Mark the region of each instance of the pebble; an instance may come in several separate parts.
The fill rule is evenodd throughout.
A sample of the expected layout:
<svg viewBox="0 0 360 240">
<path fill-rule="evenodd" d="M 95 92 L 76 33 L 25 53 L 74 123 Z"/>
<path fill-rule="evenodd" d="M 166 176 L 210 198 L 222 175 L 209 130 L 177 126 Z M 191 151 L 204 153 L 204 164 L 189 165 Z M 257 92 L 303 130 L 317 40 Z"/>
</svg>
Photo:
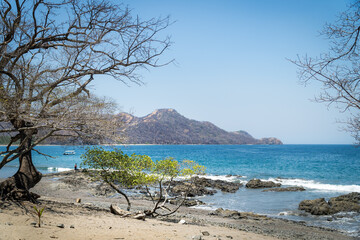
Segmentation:
<svg viewBox="0 0 360 240">
<path fill-rule="evenodd" d="M 76 201 L 76 203 L 81 203 L 81 198 L 77 198 Z"/>
<path fill-rule="evenodd" d="M 74 225 L 70 225 L 70 228 L 75 228 L 75 226 Z"/>
<path fill-rule="evenodd" d="M 203 231 L 202 234 L 204 236 L 210 236 L 210 233 L 207 231 Z"/>
<path fill-rule="evenodd" d="M 202 236 L 200 235 L 196 235 L 192 237 L 192 240 L 203 240 Z"/>
<path fill-rule="evenodd" d="M 57 227 L 61 228 L 65 228 L 65 225 L 63 224 L 58 224 Z"/>
<path fill-rule="evenodd" d="M 10 226 L 14 224 L 13 223 L 9 222 L 8 222 L 5 224 Z"/>
<path fill-rule="evenodd" d="M 35 222 L 31 222 L 30 225 L 36 226 L 38 224 Z"/>
<path fill-rule="evenodd" d="M 179 224 L 186 224 L 186 221 L 183 219 L 182 218 L 179 222 Z"/>
</svg>

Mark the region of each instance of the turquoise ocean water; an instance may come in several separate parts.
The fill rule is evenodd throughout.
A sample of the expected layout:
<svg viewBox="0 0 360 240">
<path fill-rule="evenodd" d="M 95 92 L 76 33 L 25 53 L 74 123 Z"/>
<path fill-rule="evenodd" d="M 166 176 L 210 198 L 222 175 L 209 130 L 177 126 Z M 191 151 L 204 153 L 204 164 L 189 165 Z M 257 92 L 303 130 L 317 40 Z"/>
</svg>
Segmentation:
<svg viewBox="0 0 360 240">
<path fill-rule="evenodd" d="M 156 160 L 171 156 L 178 160 L 189 159 L 194 160 L 207 167 L 207 173 L 211 178 L 232 181 L 239 181 L 244 183 L 253 178 L 280 182 L 284 186 L 302 186 L 306 188 L 306 192 L 262 192 L 262 190 L 251 190 L 244 188 L 233 194 L 219 192 L 212 196 L 201 197 L 201 200 L 208 204 L 203 208 L 215 209 L 219 207 L 242 211 L 250 211 L 275 217 L 285 218 L 298 221 L 305 221 L 309 224 L 339 229 L 351 235 L 360 236 L 360 215 L 356 213 L 337 214 L 335 218 L 329 219 L 329 216 L 316 217 L 312 216 L 303 216 L 297 209 L 299 202 L 305 199 L 328 198 L 352 192 L 360 192 L 360 149 L 351 145 L 276 145 L 272 146 L 262 145 L 150 145 L 146 146 L 139 145 L 135 146 L 118 146 L 126 153 L 146 154 Z M 36 154 L 32 156 L 38 169 L 44 173 L 72 169 L 75 163 L 79 166 L 81 161 L 80 156 L 85 151 L 84 147 L 70 146 L 39 146 L 38 150 L 56 158 L 51 158 Z M 0 170 L 0 177 L 7 177 L 16 172 L 17 163 L 15 161 L 7 166 Z M 75 150 L 77 154 L 66 156 L 62 154 L 66 150 Z M 242 176 L 228 176 L 226 175 L 238 175 Z"/>
</svg>

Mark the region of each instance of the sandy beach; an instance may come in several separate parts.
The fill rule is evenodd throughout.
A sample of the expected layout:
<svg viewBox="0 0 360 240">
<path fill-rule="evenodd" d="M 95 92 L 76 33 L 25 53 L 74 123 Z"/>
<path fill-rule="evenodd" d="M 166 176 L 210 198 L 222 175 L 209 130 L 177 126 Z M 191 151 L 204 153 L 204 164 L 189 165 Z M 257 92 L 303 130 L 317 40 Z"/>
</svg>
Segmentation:
<svg viewBox="0 0 360 240">
<path fill-rule="evenodd" d="M 337 231 L 314 227 L 309 227 L 304 224 L 285 220 L 269 218 L 254 214 L 246 214 L 240 219 L 225 218 L 213 215 L 211 211 L 185 207 L 181 207 L 177 213 L 168 217 L 158 218 L 148 218 L 144 221 L 130 218 L 124 218 L 110 213 L 109 206 L 114 203 L 121 208 L 126 210 L 126 202 L 121 196 L 114 197 L 112 193 L 106 190 L 106 186 L 93 182 L 89 182 L 85 175 L 80 172 L 70 171 L 45 175 L 42 180 L 32 191 L 40 195 L 38 208 L 45 208 L 41 221 L 43 225 L 39 228 L 36 223 L 37 217 L 33 208 L 35 204 L 28 202 L 19 203 L 13 202 L 1 202 L 0 217 L 0 239 L 20 239 L 24 240 L 35 239 L 155 239 L 219 239 L 333 239 L 354 239 Z M 139 195 L 130 196 L 133 206 L 132 211 L 142 211 L 151 208 L 152 202 Z M 180 220 L 184 220 L 186 224 L 179 224 Z M 81 203 L 76 203 L 76 199 L 81 199 Z"/>
</svg>

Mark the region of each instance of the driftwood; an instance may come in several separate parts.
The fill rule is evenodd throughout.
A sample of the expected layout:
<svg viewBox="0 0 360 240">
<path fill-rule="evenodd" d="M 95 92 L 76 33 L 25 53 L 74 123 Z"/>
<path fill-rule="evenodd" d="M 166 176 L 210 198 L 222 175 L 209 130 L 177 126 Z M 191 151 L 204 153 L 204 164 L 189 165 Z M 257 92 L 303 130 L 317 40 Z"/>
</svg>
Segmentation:
<svg viewBox="0 0 360 240">
<path fill-rule="evenodd" d="M 113 204 L 111 204 L 110 207 L 110 212 L 116 215 L 118 215 L 122 217 L 129 217 L 134 219 L 145 220 L 146 214 L 142 212 L 132 212 L 123 210 L 117 206 Z"/>
</svg>

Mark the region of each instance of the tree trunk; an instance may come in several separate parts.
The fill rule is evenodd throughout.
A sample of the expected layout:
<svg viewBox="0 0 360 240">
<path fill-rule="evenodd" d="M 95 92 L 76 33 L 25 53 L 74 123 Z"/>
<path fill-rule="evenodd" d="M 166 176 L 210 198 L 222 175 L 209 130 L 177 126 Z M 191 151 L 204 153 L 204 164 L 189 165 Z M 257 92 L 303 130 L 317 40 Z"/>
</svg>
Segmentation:
<svg viewBox="0 0 360 240">
<path fill-rule="evenodd" d="M 106 181 L 112 188 L 120 194 L 124 196 L 126 200 L 128 205 L 127 207 L 127 211 L 130 211 L 131 205 L 130 201 L 127 195 L 119 189 L 116 185 L 109 181 Z"/>
<path fill-rule="evenodd" d="M 33 201 L 40 196 L 29 192 L 29 189 L 35 186 L 42 178 L 42 174 L 37 170 L 33 164 L 32 160 L 31 147 L 31 141 L 33 132 L 28 133 L 24 132 L 20 132 L 21 139 L 21 143 L 24 143 L 24 148 L 23 146 L 22 152 L 19 157 L 19 168 L 17 172 L 11 177 L 0 183 L 0 194 L 2 199 L 27 200 Z"/>
</svg>

